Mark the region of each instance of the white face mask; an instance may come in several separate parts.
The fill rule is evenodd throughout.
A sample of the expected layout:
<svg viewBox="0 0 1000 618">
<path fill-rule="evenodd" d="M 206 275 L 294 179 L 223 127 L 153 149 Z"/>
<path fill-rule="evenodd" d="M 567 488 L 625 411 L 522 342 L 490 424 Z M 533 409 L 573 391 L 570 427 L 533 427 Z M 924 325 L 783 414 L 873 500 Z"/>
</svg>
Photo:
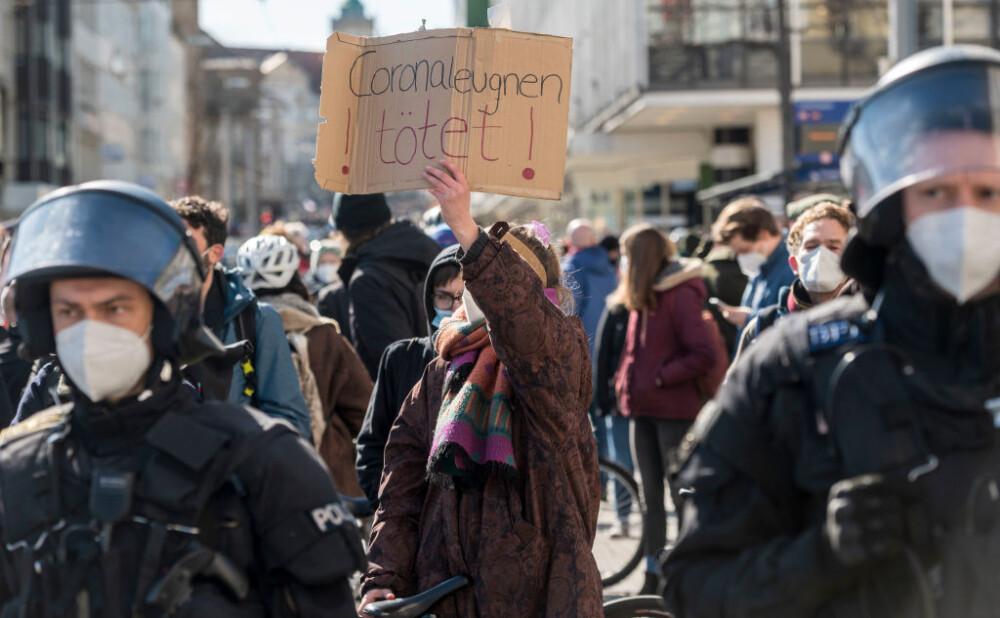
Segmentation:
<svg viewBox="0 0 1000 618">
<path fill-rule="evenodd" d="M 737 261 L 743 274 L 751 278 L 758 275 L 761 267 L 766 261 L 768 257 L 758 252 L 751 252 L 737 255 Z"/>
<path fill-rule="evenodd" d="M 83 320 L 63 330 L 55 336 L 57 353 L 61 365 L 75 385 L 92 401 L 97 402 L 123 396 L 134 388 L 148 371 L 152 361 L 152 353 L 146 342 L 151 332 L 151 328 L 141 336 L 128 329 L 92 320 Z"/>
<path fill-rule="evenodd" d="M 840 266 L 840 257 L 824 245 L 821 245 L 815 249 L 798 257 L 799 277 L 804 287 L 810 292 L 825 293 L 834 291 L 847 279 Z"/>
<path fill-rule="evenodd" d="M 958 207 L 924 215 L 909 225 L 906 235 L 910 244 L 927 269 L 931 279 L 962 304 L 980 292 L 996 279 L 1000 273 L 1000 215 L 972 207 Z"/>
<path fill-rule="evenodd" d="M 325 284 L 328 284 L 333 282 L 337 276 L 338 270 L 338 265 L 331 263 L 324 263 L 317 266 L 315 273 L 316 279 Z"/>
<path fill-rule="evenodd" d="M 486 319 L 482 311 L 475 302 L 467 286 L 463 292 L 463 304 L 466 310 L 467 319 L 471 322 L 475 322 L 482 319 Z"/>
</svg>

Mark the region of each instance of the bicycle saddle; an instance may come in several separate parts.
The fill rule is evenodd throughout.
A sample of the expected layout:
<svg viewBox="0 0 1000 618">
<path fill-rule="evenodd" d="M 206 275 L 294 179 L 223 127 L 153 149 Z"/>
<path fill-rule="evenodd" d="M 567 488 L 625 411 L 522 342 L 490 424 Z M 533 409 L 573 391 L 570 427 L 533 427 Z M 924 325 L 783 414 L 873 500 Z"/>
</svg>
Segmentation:
<svg viewBox="0 0 1000 618">
<path fill-rule="evenodd" d="M 378 618 L 420 618 L 435 604 L 445 597 L 466 586 L 470 583 L 470 578 L 463 576 L 455 576 L 421 593 L 408 597 L 375 602 L 365 606 L 364 614 Z"/>
</svg>

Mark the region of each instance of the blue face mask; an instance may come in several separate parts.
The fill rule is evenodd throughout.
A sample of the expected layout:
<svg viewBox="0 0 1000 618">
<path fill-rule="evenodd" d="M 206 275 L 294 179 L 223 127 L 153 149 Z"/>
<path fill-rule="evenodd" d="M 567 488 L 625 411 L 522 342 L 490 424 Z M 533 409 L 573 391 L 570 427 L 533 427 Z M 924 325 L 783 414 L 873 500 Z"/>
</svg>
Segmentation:
<svg viewBox="0 0 1000 618">
<path fill-rule="evenodd" d="M 433 327 L 437 328 L 445 318 L 448 318 L 452 316 L 453 312 L 452 310 L 444 310 L 434 307 L 435 312 L 435 316 L 431 323 Z"/>
</svg>

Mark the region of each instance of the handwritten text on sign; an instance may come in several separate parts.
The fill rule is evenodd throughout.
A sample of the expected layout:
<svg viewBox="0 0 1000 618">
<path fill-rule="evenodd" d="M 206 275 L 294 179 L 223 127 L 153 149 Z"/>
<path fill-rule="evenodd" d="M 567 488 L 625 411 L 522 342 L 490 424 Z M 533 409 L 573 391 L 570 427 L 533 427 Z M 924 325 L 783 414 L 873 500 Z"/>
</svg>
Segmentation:
<svg viewBox="0 0 1000 618">
<path fill-rule="evenodd" d="M 561 196 L 568 115 L 571 43 L 569 39 L 490 29 L 456 29 L 412 33 L 398 36 L 368 39 L 337 33 L 329 39 L 324 66 L 321 114 L 327 121 L 319 126 L 316 163 L 316 179 L 324 188 L 349 193 L 364 193 L 428 187 L 422 176 L 424 166 L 448 157 L 463 168 L 473 190 L 554 199 Z"/>
</svg>

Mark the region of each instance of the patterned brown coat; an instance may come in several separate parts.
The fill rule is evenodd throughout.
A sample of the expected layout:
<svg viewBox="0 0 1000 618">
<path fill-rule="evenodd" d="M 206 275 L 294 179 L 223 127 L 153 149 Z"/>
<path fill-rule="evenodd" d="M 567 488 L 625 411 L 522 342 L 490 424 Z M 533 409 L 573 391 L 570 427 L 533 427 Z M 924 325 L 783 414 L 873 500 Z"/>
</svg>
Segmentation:
<svg viewBox="0 0 1000 618">
<path fill-rule="evenodd" d="M 426 467 L 441 400 L 446 364 L 439 359 L 431 364 L 403 407 L 388 439 L 380 495 L 381 505 L 375 517 L 363 590 L 385 586 L 401 597 L 422 591 L 454 575 L 466 574 L 474 583 L 440 603 L 432 612 L 442 617 L 589 617 L 602 615 L 602 584 L 591 550 L 597 524 L 599 475 L 596 448 L 587 412 L 592 393 L 588 340 L 579 318 L 569 318 L 545 298 L 538 276 L 510 247 L 482 234 L 462 260 L 466 285 L 487 318 L 494 348 L 505 365 L 514 388 L 513 431 L 518 477 L 513 481 L 494 476 L 477 489 L 443 489 L 426 481 Z"/>
</svg>

